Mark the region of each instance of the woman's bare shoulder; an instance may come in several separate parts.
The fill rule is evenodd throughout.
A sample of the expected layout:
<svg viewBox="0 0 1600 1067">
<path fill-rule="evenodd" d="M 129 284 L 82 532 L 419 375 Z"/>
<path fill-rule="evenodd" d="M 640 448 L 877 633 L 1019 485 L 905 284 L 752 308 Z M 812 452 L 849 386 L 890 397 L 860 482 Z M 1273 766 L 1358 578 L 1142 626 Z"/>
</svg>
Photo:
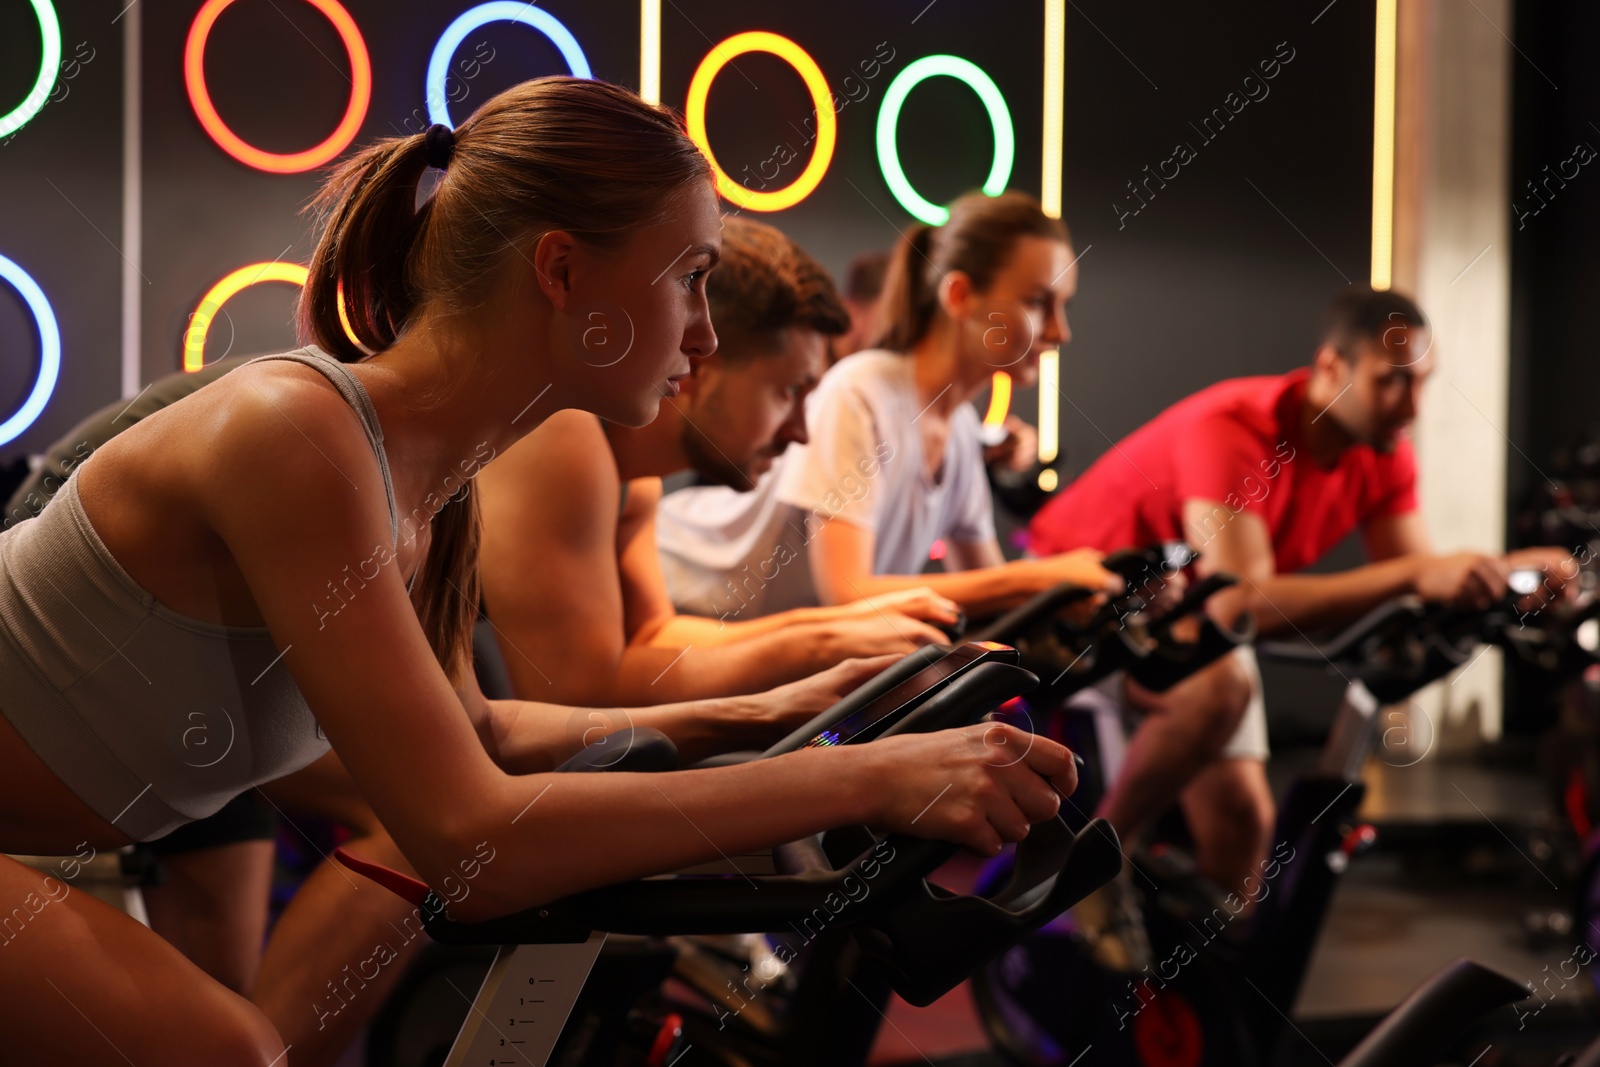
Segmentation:
<svg viewBox="0 0 1600 1067">
<path fill-rule="evenodd" d="M 146 447 L 176 448 L 178 441 L 188 442 L 184 476 L 200 497 L 212 502 L 211 519 L 221 519 L 217 509 L 243 498 L 249 510 L 282 508 L 318 512 L 329 522 L 370 512 L 387 525 L 387 499 L 373 446 L 356 411 L 325 376 L 313 368 L 293 361 L 275 360 L 249 364 L 236 370 L 147 421 L 160 435 L 145 443 Z"/>
</svg>

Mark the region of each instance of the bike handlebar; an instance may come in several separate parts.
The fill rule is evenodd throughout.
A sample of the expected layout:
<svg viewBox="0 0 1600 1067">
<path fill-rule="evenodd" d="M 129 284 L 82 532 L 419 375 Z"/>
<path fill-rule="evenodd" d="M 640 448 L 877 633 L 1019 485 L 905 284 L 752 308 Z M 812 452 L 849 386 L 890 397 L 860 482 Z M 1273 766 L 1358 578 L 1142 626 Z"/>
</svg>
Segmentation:
<svg viewBox="0 0 1600 1067">
<path fill-rule="evenodd" d="M 954 895 L 926 880 L 958 850 L 952 843 L 895 836 L 881 839 L 863 827 L 845 827 L 810 840 L 777 846 L 772 852 L 776 874 L 672 875 L 602 887 L 483 922 L 461 923 L 448 918 L 445 901 L 422 883 L 337 849 L 338 860 L 418 905 L 428 934 L 441 942 L 463 944 L 564 943 L 584 941 L 593 930 L 639 935 L 722 934 L 783 929 L 793 922 L 822 912 L 855 931 L 888 967 L 894 987 L 909 999 L 941 996 L 975 969 L 1118 873 L 1122 856 L 1110 825 L 1098 819 L 1075 838 L 1059 817 L 1037 826 L 1018 846 L 1017 872 L 1007 885 L 986 898 Z M 895 719 L 874 736 L 935 730 L 986 716 L 1002 703 L 1037 685 L 1037 677 L 999 658 L 1000 647 L 967 647 L 961 670 L 929 687 L 920 700 L 905 702 L 899 688 L 930 666 L 928 649 L 916 651 L 842 701 L 766 753 L 788 752 L 878 703 L 894 704 Z M 669 738 L 652 729 L 630 728 L 596 742 L 562 766 L 568 772 L 666 770 L 675 764 L 676 750 Z"/>
<path fill-rule="evenodd" d="M 1447 965 L 1420 985 L 1341 1061 L 1339 1067 L 1413 1067 L 1417 1064 L 1432 1063 L 1444 1054 L 1466 1027 L 1493 1009 L 1528 998 L 1530 990 L 1513 980 L 1463 957 Z"/>
</svg>

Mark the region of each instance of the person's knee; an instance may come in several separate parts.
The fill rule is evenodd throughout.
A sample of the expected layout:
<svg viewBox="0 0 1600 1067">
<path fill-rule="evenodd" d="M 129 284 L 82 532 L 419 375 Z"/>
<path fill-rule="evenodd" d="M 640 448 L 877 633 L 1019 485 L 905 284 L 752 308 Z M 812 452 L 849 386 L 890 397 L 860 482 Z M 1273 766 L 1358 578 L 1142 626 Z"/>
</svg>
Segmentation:
<svg viewBox="0 0 1600 1067">
<path fill-rule="evenodd" d="M 1261 764 L 1253 759 L 1232 761 L 1237 772 L 1225 776 L 1211 793 L 1217 819 L 1223 824 L 1234 828 L 1240 836 L 1247 836 L 1263 847 L 1272 830 L 1275 819 L 1275 807 Z"/>
<path fill-rule="evenodd" d="M 184 1047 L 187 1058 L 165 1061 L 175 1067 L 190 1064 L 207 1067 L 218 1064 L 242 1067 L 286 1067 L 285 1045 L 277 1030 L 264 1013 L 247 1000 L 230 993 L 210 1010 L 193 1014 L 191 1023 L 186 1023 Z"/>
<path fill-rule="evenodd" d="M 1235 722 L 1241 717 L 1257 694 L 1257 679 L 1236 654 L 1221 657 L 1200 673 L 1205 678 L 1212 701 L 1227 710 Z"/>
<path fill-rule="evenodd" d="M 1173 708 L 1194 722 L 1201 735 L 1201 746 L 1220 749 L 1237 729 L 1255 694 L 1255 682 L 1249 671 L 1232 655 L 1223 657 L 1187 679 L 1172 691 L 1170 702 Z"/>
</svg>

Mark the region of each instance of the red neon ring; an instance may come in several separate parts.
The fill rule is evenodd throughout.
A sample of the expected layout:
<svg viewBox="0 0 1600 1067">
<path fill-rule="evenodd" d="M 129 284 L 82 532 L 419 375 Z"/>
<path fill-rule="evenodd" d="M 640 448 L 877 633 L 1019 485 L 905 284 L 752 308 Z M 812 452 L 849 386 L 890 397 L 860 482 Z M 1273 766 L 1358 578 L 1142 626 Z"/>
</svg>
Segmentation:
<svg viewBox="0 0 1600 1067">
<path fill-rule="evenodd" d="M 206 0 L 191 26 L 185 47 L 184 70 L 186 86 L 192 107 L 203 128 L 224 151 L 246 165 L 271 173 L 295 173 L 311 170 L 333 159 L 351 143 L 363 122 L 370 103 L 372 82 L 370 58 L 363 38 L 352 17 L 337 0 L 306 0 L 333 23 L 348 53 L 352 69 L 351 95 L 345 114 L 335 131 L 325 140 L 309 150 L 287 154 L 271 153 L 251 146 L 231 131 L 221 118 L 209 96 L 204 79 L 204 51 L 209 34 L 219 15 L 235 0 Z"/>
</svg>

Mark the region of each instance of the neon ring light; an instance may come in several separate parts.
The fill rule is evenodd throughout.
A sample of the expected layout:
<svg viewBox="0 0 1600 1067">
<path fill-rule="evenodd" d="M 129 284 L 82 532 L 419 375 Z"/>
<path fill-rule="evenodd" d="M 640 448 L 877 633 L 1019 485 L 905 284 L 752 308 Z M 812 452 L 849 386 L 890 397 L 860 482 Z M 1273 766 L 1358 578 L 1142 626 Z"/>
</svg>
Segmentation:
<svg viewBox="0 0 1600 1067">
<path fill-rule="evenodd" d="M 183 350 L 183 369 L 187 372 L 199 371 L 204 365 L 204 347 L 214 316 L 226 301 L 242 290 L 256 284 L 271 282 L 285 282 L 300 286 L 304 285 L 308 276 L 308 267 L 284 261 L 268 261 L 248 265 L 234 270 L 219 281 L 205 294 L 191 317 L 190 324 L 184 335 Z"/>
<path fill-rule="evenodd" d="M 185 333 L 183 370 L 191 373 L 202 369 L 205 344 L 214 315 L 221 305 L 242 289 L 264 282 L 287 282 L 303 287 L 309 275 L 308 267 L 282 261 L 270 261 L 245 266 L 230 273 L 208 291 L 192 315 L 190 327 Z M 371 355 L 371 350 L 366 348 L 357 337 L 348 318 L 341 284 L 337 291 L 337 309 L 340 322 L 346 335 L 357 347 Z"/>
<path fill-rule="evenodd" d="M 192 107 L 203 128 L 224 151 L 246 165 L 271 173 L 297 173 L 316 168 L 334 158 L 352 142 L 367 112 L 372 90 L 371 63 L 363 37 L 351 16 L 337 0 L 306 0 L 332 23 L 342 39 L 351 63 L 351 91 L 345 114 L 331 136 L 309 150 L 287 154 L 272 153 L 251 146 L 225 125 L 210 98 L 204 79 L 204 54 L 208 36 L 219 15 L 235 0 L 206 0 L 190 28 L 185 50 L 184 67 L 185 81 Z"/>
<path fill-rule="evenodd" d="M 710 162 L 719 194 L 737 206 L 759 211 L 778 211 L 795 205 L 817 188 L 832 159 L 837 135 L 837 117 L 825 77 L 812 57 L 793 41 L 771 32 L 753 31 L 733 35 L 715 46 L 702 60 L 691 81 L 685 109 L 688 133 Z M 814 103 L 817 122 L 815 143 L 810 161 L 800 175 L 789 185 L 770 191 L 750 189 L 729 177 L 717 162 L 710 147 L 706 127 L 706 101 L 712 83 L 723 66 L 735 57 L 755 51 L 773 54 L 789 63 L 800 75 Z"/>
<path fill-rule="evenodd" d="M 898 202 L 913 216 L 930 225 L 942 225 L 948 218 L 948 210 L 923 198 L 912 186 L 901 165 L 896 144 L 896 133 L 901 110 L 912 89 L 927 78 L 938 76 L 953 77 L 970 85 L 988 111 L 995 140 L 994 154 L 989 173 L 982 186 L 984 194 L 995 196 L 1005 190 L 1014 162 L 1014 132 L 1010 114 L 1001 91 L 987 73 L 970 61 L 950 55 L 929 55 L 912 62 L 893 79 L 886 90 L 878 118 L 876 136 L 879 161 L 886 183 Z"/>
<path fill-rule="evenodd" d="M 1012 394 L 1012 378 L 1006 371 L 998 370 L 991 375 L 991 400 L 982 421 L 983 426 L 997 428 L 1002 427 L 1009 412 Z"/>
<path fill-rule="evenodd" d="M 42 52 L 40 69 L 32 87 L 19 105 L 0 117 L 0 137 L 8 136 L 26 124 L 41 110 L 53 89 L 61 65 L 61 37 L 58 17 L 50 0 L 31 0 L 39 24 L 42 41 Z"/>
<path fill-rule="evenodd" d="M 18 264 L 0 255 L 0 277 L 14 288 L 28 306 L 34 318 L 40 337 L 40 368 L 35 383 L 19 410 L 0 424 L 0 444 L 10 442 L 30 426 L 42 411 L 54 390 L 59 375 L 61 350 L 59 327 L 49 302 L 36 282 Z"/>
<path fill-rule="evenodd" d="M 577 40 L 565 26 L 547 11 L 523 0 L 497 0 L 473 7 L 460 15 L 448 26 L 435 45 L 428 66 L 425 87 L 428 113 L 432 123 L 453 126 L 448 110 L 446 85 L 450 59 L 468 34 L 486 24 L 498 21 L 508 21 L 525 25 L 545 35 L 560 51 L 573 76 L 591 79 L 591 68 Z"/>
</svg>

